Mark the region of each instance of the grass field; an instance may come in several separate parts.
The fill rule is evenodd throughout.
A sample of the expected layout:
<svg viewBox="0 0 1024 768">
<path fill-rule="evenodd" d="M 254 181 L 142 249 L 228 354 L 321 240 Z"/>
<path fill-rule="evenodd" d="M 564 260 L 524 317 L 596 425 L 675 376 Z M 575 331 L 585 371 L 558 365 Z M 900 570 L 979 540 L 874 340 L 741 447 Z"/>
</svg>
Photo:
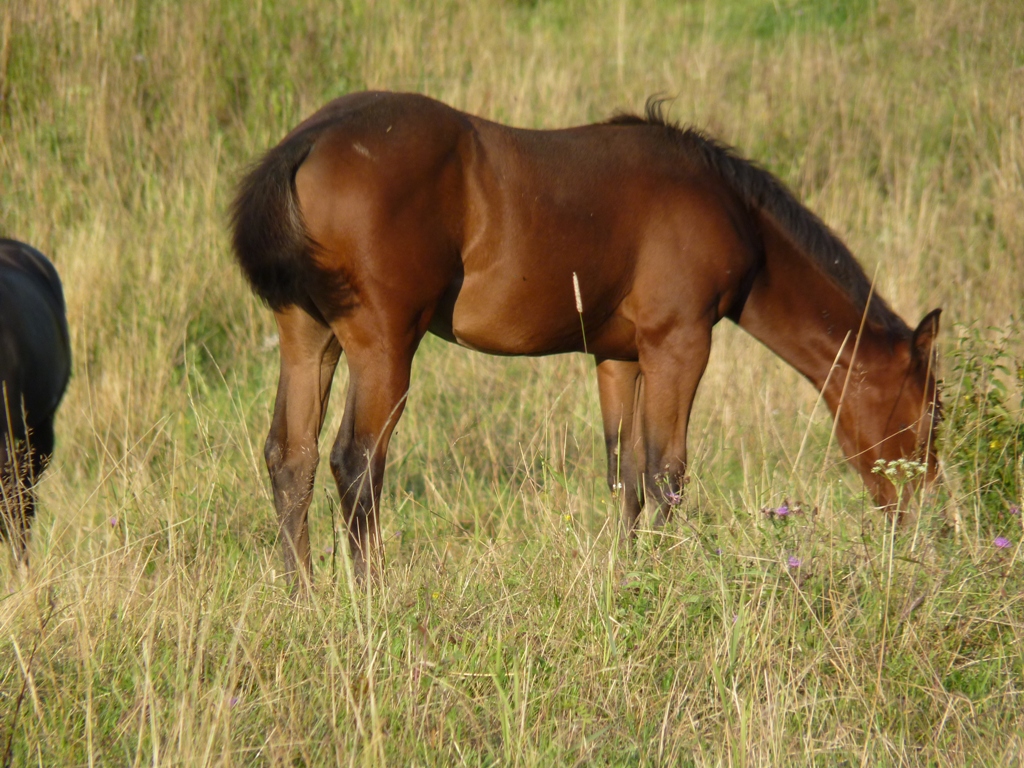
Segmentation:
<svg viewBox="0 0 1024 768">
<path fill-rule="evenodd" d="M 0 235 L 26 240 L 51 256 L 65 280 L 75 371 L 58 419 L 58 452 L 43 485 L 27 576 L 2 563 L 0 601 L 0 761 L 5 765 L 1009 765 L 1024 762 L 1024 581 L 1022 531 L 1021 317 L 1024 281 L 1024 11 L 1017 0 L 728 0 L 679 3 L 666 0 L 387 0 L 327 3 L 316 0 L 8 0 L 0 6 Z M 383 501 L 388 580 L 364 590 L 348 578 L 333 483 L 323 462 L 311 513 L 316 585 L 309 602 L 293 603 L 280 576 L 281 559 L 262 451 L 277 378 L 273 318 L 250 294 L 228 251 L 226 206 L 242 169 L 328 98 L 365 87 L 421 91 L 477 114 L 527 127 L 559 127 L 641 109 L 648 94 L 670 95 L 672 118 L 707 129 L 775 172 L 846 240 L 891 304 L 912 326 L 932 307 L 943 306 L 944 486 L 923 505 L 916 526 L 894 537 L 830 441 L 831 423 L 810 385 L 734 327 L 721 325 L 689 437 L 693 479 L 682 512 L 663 533 L 643 533 L 633 554 L 615 547 L 592 362 L 582 357 L 495 360 L 427 338 L 415 362 L 409 404 L 391 448 Z M 802 510 L 781 520 L 761 513 L 786 501 Z M 321 443 L 330 444 L 342 413 L 333 408 Z"/>
</svg>

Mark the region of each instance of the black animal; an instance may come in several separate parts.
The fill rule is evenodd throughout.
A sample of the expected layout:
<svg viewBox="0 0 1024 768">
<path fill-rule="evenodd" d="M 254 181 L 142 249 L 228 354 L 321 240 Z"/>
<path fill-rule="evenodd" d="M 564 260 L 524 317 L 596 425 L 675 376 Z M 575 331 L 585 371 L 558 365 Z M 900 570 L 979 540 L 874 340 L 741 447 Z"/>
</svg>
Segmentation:
<svg viewBox="0 0 1024 768">
<path fill-rule="evenodd" d="M 70 376 L 71 354 L 63 291 L 56 269 L 44 255 L 28 245 L 10 239 L 0 239 L 0 531 L 9 541 L 17 559 L 24 563 L 29 531 L 34 514 L 35 500 L 34 485 L 50 460 L 54 446 L 54 417 Z"/>
</svg>

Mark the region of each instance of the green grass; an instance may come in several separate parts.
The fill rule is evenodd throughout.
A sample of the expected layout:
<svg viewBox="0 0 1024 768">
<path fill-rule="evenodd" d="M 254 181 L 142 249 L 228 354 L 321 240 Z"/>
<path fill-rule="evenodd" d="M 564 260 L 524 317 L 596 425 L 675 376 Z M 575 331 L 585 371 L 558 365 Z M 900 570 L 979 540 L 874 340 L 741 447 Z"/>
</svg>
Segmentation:
<svg viewBox="0 0 1024 768">
<path fill-rule="evenodd" d="M 1020 330 L 1024 248 L 1024 15 L 1013 1 L 932 3 L 732 0 L 712 2 L 534 0 L 478 3 L 193 0 L 185 3 L 14 0 L 0 7 L 0 230 L 51 254 L 65 282 L 75 357 L 75 374 L 58 418 L 58 452 L 43 485 L 28 574 L 0 571 L 0 753 L 14 765 L 573 765 L 1011 765 L 1024 754 L 1024 587 L 1021 520 L 1009 508 L 1022 500 Z M 392 443 L 383 501 L 388 580 L 367 590 L 351 585 L 333 483 L 322 467 L 311 512 L 316 584 L 309 602 L 294 604 L 280 578 L 281 559 L 262 451 L 278 374 L 272 318 L 251 296 L 228 252 L 225 209 L 241 171 L 323 101 L 361 87 L 424 91 L 466 110 L 519 125 L 558 127 L 640 109 L 650 93 L 672 96 L 671 117 L 706 128 L 776 172 L 847 241 L 893 306 L 912 324 L 933 306 L 943 306 L 944 485 L 895 539 L 830 441 L 831 424 L 807 383 L 734 327 L 719 327 L 691 430 L 692 480 L 681 512 L 663 533 L 643 533 L 632 554 L 616 546 L 592 363 L 584 358 L 491 359 L 427 338 L 416 360 L 407 410 Z M 340 368 L 321 448 L 329 447 L 340 422 L 346 374 Z M 804 510 L 783 521 L 762 513 L 786 500 Z"/>
</svg>

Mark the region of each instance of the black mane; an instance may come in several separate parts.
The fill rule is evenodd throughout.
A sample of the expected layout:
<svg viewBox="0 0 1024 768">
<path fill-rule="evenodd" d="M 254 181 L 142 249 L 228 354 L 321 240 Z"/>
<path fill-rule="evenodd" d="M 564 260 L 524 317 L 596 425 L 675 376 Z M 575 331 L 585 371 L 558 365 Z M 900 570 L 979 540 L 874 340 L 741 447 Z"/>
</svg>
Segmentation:
<svg viewBox="0 0 1024 768">
<path fill-rule="evenodd" d="M 777 177 L 756 163 L 742 157 L 730 146 L 693 127 L 682 127 L 664 116 L 664 98 L 654 97 L 648 99 L 643 117 L 634 114 L 618 113 L 605 124 L 622 126 L 645 125 L 663 128 L 686 154 L 717 174 L 749 205 L 768 214 L 797 248 L 807 256 L 815 267 L 848 295 L 862 311 L 867 307 L 867 320 L 898 338 L 909 338 L 910 330 L 904 322 L 872 288 L 871 282 L 860 265 L 840 238 L 817 216 L 803 205 Z"/>
</svg>

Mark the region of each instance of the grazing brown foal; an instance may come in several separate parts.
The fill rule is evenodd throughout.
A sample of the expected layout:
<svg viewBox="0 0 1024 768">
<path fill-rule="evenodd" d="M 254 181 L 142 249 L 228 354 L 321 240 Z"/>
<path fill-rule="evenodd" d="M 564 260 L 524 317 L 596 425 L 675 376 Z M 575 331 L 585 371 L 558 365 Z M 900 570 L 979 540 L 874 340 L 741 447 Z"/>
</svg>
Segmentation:
<svg viewBox="0 0 1024 768">
<path fill-rule="evenodd" d="M 699 132 L 668 124 L 652 102 L 645 117 L 622 116 L 601 124 L 551 131 L 521 130 L 482 120 L 417 94 L 356 93 L 333 101 L 289 133 L 243 180 L 233 206 L 233 244 L 239 262 L 257 294 L 274 310 L 280 334 L 281 370 L 276 404 L 266 450 L 288 573 L 305 581 L 311 570 L 307 517 L 332 376 L 344 349 L 351 374 L 344 416 L 330 459 L 347 523 L 355 572 L 376 568 L 380 556 L 378 506 L 389 440 L 404 407 L 413 355 L 426 331 L 467 347 L 500 355 L 542 355 L 583 350 L 596 357 L 612 490 L 622 489 L 624 523 L 632 531 L 646 494 L 664 517 L 681 498 L 687 466 L 686 437 L 692 402 L 710 352 L 712 326 L 724 317 L 738 323 L 807 377 L 820 391 L 835 416 L 840 443 L 880 505 L 895 502 L 895 488 L 870 470 L 876 459 L 921 458 L 935 474 L 931 435 L 939 404 L 932 367 L 939 311 L 931 312 L 913 332 L 877 295 L 845 245 L 772 175 Z"/>
</svg>

